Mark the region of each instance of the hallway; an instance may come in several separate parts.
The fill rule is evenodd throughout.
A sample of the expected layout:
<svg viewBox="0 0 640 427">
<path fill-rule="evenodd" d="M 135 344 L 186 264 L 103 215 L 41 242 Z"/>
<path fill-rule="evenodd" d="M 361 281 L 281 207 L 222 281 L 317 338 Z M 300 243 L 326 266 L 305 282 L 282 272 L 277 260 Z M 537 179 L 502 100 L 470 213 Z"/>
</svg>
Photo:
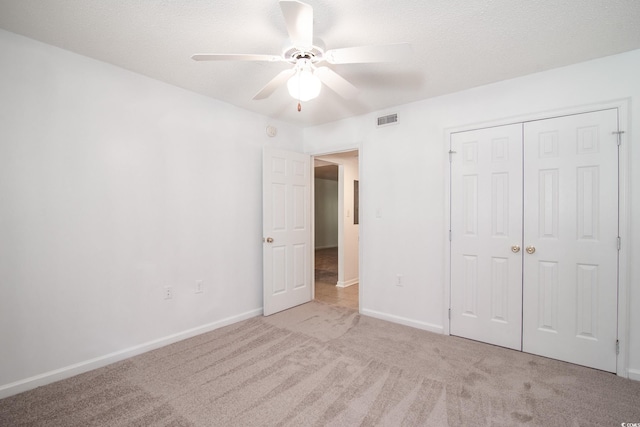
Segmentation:
<svg viewBox="0 0 640 427">
<path fill-rule="evenodd" d="M 345 288 L 336 287 L 338 279 L 338 247 L 334 248 L 318 249 L 315 252 L 315 300 L 338 306 L 346 307 L 358 311 L 359 283 Z"/>
</svg>

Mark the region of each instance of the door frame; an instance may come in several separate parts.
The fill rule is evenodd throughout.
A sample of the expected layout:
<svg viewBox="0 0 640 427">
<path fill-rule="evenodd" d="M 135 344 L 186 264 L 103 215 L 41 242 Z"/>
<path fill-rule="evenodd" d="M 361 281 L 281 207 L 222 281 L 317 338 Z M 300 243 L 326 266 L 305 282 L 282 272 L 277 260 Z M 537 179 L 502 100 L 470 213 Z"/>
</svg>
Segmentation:
<svg viewBox="0 0 640 427">
<path fill-rule="evenodd" d="M 629 232 L 631 219 L 630 204 L 631 191 L 629 146 L 632 139 L 629 125 L 630 121 L 630 97 L 611 101 L 530 113 L 487 121 L 450 127 L 445 129 L 443 144 L 443 162 L 445 166 L 444 195 L 444 219 L 445 226 L 443 242 L 444 267 L 443 317 L 442 322 L 444 335 L 450 335 L 450 325 L 449 310 L 451 306 L 451 277 L 450 273 L 451 257 L 450 233 L 451 221 L 451 200 L 450 187 L 451 183 L 450 148 L 451 135 L 455 133 L 512 124 L 528 122 L 609 109 L 618 108 L 618 124 L 619 130 L 624 132 L 622 136 L 622 142 L 619 148 L 618 176 L 619 184 L 619 235 L 621 239 L 621 247 L 618 253 L 618 293 L 617 328 L 619 344 L 619 351 L 617 355 L 616 374 L 629 379 L 628 361 L 629 357 L 629 320 L 630 316 L 629 285 L 630 270 L 629 256 L 631 236 Z"/>
<path fill-rule="evenodd" d="M 362 285 L 363 257 L 363 219 L 362 210 L 360 210 L 359 225 L 358 258 L 359 267 L 358 270 L 358 312 L 362 312 L 363 283 Z M 327 151 L 316 151 L 308 153 L 311 157 L 312 168 L 316 157 L 330 156 L 352 151 L 358 151 L 358 173 L 359 181 L 362 182 L 362 149 L 359 145 L 349 148 L 332 149 Z M 311 262 L 311 266 L 315 267 L 315 180 L 312 178 L 311 193 L 311 243 L 312 247 Z M 313 296 L 315 300 L 315 274 L 312 274 L 311 280 Z M 361 186 L 359 196 L 361 206 L 362 196 L 362 188 Z M 342 171 L 343 165 L 339 165 L 339 175 L 342 175 Z M 343 212 L 339 212 L 343 215 Z"/>
</svg>

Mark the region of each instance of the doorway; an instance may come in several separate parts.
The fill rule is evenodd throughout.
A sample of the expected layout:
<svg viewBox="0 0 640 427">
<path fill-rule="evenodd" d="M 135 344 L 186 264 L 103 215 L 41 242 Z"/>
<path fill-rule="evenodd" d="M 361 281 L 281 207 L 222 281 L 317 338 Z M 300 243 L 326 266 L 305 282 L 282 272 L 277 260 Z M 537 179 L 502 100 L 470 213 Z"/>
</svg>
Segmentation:
<svg viewBox="0 0 640 427">
<path fill-rule="evenodd" d="M 359 304 L 359 219 L 358 210 L 359 198 L 358 150 L 346 152 L 316 156 L 314 160 L 314 275 L 315 288 L 314 297 L 317 301 L 358 310 Z"/>
</svg>

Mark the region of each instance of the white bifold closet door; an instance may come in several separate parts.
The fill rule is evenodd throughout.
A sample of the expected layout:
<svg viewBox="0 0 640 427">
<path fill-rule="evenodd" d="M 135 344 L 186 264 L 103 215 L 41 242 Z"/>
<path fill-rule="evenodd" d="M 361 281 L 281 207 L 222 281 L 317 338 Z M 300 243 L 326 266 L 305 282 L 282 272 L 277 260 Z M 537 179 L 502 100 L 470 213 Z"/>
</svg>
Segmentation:
<svg viewBox="0 0 640 427">
<path fill-rule="evenodd" d="M 451 317 L 450 330 L 452 334 L 514 349 L 521 350 L 522 300 L 522 260 L 520 247 L 522 239 L 523 198 L 522 149 L 522 124 L 517 124 L 452 134 L 451 141 L 452 160 L 451 167 Z"/>
<path fill-rule="evenodd" d="M 524 246 L 536 249 L 534 253 L 524 253 L 523 322 L 523 351 L 563 360 L 612 372 L 616 370 L 618 264 L 618 147 L 617 143 L 618 119 L 616 109 L 531 122 L 524 124 L 524 197 Z"/>
<path fill-rule="evenodd" d="M 618 240 L 618 182 L 617 109 L 606 110 L 452 134 L 451 199 L 451 334 L 461 336 L 612 372 L 616 372 Z"/>
</svg>

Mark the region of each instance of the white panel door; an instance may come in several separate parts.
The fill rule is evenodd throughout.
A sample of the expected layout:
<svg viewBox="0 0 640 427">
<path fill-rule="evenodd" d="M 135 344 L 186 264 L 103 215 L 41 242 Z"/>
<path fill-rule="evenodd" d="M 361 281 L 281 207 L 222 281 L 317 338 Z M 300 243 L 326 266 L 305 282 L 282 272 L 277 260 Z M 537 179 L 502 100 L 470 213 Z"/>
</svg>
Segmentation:
<svg viewBox="0 0 640 427">
<path fill-rule="evenodd" d="M 521 350 L 522 292 L 522 183 L 522 123 L 453 134 L 451 138 L 451 195 L 451 313 L 450 334 Z"/>
<path fill-rule="evenodd" d="M 618 128 L 617 109 L 602 111 L 525 123 L 524 188 L 525 193 L 524 246 L 524 272 L 523 351 L 608 371 L 616 372 L 617 306 L 618 238 L 618 149 L 616 132 Z"/>
<path fill-rule="evenodd" d="M 311 273 L 311 252 L 310 193 L 311 189 L 310 156 L 304 154 L 273 149 L 265 146 L 263 153 L 263 305 L 264 315 L 269 315 L 312 300 Z"/>
</svg>

